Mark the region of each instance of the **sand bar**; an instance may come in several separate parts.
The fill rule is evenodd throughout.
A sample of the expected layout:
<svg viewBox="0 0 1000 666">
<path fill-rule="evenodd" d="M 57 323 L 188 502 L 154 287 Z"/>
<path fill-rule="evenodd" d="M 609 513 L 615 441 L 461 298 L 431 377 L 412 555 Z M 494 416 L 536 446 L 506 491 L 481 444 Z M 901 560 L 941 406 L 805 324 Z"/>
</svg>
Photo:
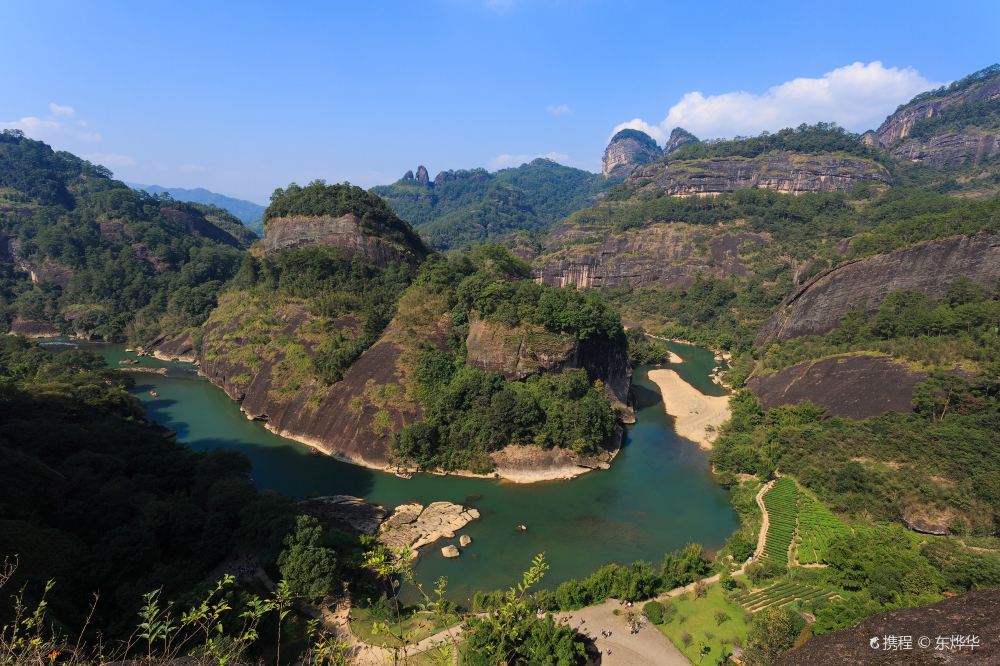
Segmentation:
<svg viewBox="0 0 1000 666">
<path fill-rule="evenodd" d="M 660 389 L 666 413 L 675 418 L 675 429 L 679 435 L 696 443 L 703 448 L 710 449 L 717 433 L 713 431 L 730 418 L 729 396 L 710 396 L 702 393 L 683 380 L 674 369 L 655 369 L 649 371 L 648 376 Z"/>
</svg>

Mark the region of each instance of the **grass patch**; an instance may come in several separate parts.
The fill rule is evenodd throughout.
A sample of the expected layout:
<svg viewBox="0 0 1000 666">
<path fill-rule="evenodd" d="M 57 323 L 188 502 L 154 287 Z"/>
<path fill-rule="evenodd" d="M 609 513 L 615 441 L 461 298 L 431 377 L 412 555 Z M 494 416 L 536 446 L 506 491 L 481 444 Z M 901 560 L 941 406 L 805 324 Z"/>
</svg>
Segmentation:
<svg viewBox="0 0 1000 666">
<path fill-rule="evenodd" d="M 668 620 L 656 627 L 693 663 L 717 663 L 722 653 L 724 644 L 729 651 L 734 645 L 743 645 L 748 629 L 744 610 L 738 605 L 727 600 L 720 585 L 708 586 L 705 596 L 698 598 L 692 593 L 668 600 L 663 603 L 676 609 L 667 613 Z M 709 652 L 702 658 L 701 651 L 703 646 L 708 646 Z M 728 617 L 720 622 L 723 613 Z"/>
<path fill-rule="evenodd" d="M 366 608 L 355 607 L 351 609 L 350 620 L 351 631 L 361 640 L 368 643 L 385 647 L 392 647 L 400 645 L 395 637 L 401 634 L 409 644 L 414 644 L 447 628 L 459 624 L 460 620 L 458 616 L 450 615 L 442 617 L 426 611 L 414 611 L 407 614 L 399 625 L 390 625 L 394 636 L 382 632 L 376 633 L 373 629 L 374 623 L 381 620 L 375 617 L 371 610 Z"/>
</svg>

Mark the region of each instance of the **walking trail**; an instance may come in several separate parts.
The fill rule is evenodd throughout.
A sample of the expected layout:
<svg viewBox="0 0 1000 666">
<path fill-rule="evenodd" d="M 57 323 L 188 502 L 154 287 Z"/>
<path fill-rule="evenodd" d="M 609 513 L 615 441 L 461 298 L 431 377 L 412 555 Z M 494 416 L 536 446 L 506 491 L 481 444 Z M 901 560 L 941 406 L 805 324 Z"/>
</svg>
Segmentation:
<svg viewBox="0 0 1000 666">
<path fill-rule="evenodd" d="M 659 630 L 647 622 L 636 634 L 630 633 L 627 617 L 620 600 L 610 599 L 604 602 L 575 611 L 554 614 L 557 621 L 564 622 L 593 641 L 600 653 L 602 666 L 685 666 L 690 663 L 680 650 Z M 351 663 L 367 666 L 374 666 L 393 663 L 393 651 L 362 642 L 350 630 L 345 608 L 336 613 L 323 609 L 321 615 L 316 615 L 327 629 L 333 631 L 351 646 Z M 411 657 L 458 638 L 463 630 L 459 625 L 433 635 L 400 651 L 399 655 Z M 769 516 L 762 497 L 774 485 L 772 480 L 762 487 L 754 499 L 762 512 L 762 523 L 753 559 L 757 560 L 763 554 L 769 522 Z M 662 602 L 694 591 L 697 582 L 662 593 L 656 598 Z M 703 586 L 718 582 L 720 574 L 700 580 Z M 744 573 L 746 562 L 732 573 L 738 575 Z M 601 635 L 602 631 L 611 631 L 611 636 Z M 641 612 L 641 607 L 633 607 L 636 614 Z"/>
</svg>

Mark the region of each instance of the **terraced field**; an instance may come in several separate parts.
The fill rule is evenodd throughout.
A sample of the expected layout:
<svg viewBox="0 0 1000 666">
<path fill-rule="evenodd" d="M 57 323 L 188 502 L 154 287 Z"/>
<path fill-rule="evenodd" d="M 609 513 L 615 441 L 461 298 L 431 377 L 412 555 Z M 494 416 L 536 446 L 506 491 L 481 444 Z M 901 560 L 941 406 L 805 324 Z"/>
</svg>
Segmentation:
<svg viewBox="0 0 1000 666">
<path fill-rule="evenodd" d="M 805 603 L 816 601 L 820 599 L 831 599 L 837 596 L 834 592 L 811 586 L 792 582 L 781 582 L 764 589 L 755 591 L 746 591 L 733 596 L 732 600 L 739 604 L 749 612 L 755 613 L 766 608 L 774 607 L 779 608 L 801 601 Z"/>
<path fill-rule="evenodd" d="M 783 563 L 787 563 L 789 557 L 788 552 L 796 529 L 798 509 L 798 491 L 795 482 L 786 477 L 780 477 L 774 485 L 763 497 L 763 501 L 768 513 L 769 526 L 767 531 L 764 550 L 762 558 L 772 558 Z"/>
<path fill-rule="evenodd" d="M 827 549 L 831 540 L 838 535 L 850 533 L 850 528 L 843 523 L 828 509 L 812 498 L 800 492 L 798 502 L 798 534 L 796 556 L 798 563 L 805 565 L 825 562 Z"/>
</svg>

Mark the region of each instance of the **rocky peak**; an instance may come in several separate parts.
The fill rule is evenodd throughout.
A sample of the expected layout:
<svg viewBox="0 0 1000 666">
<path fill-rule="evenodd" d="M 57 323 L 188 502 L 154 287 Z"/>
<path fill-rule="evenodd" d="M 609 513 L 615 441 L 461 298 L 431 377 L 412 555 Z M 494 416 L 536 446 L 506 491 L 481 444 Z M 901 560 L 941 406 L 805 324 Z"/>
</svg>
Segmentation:
<svg viewBox="0 0 1000 666">
<path fill-rule="evenodd" d="M 426 167 L 420 164 L 417 169 L 415 178 L 419 182 L 424 185 L 428 184 L 430 180 L 428 171 Z"/>
<path fill-rule="evenodd" d="M 672 130 L 663 150 L 663 155 L 669 155 L 685 144 L 693 143 L 699 141 L 699 139 L 683 128 L 677 127 Z"/>
<path fill-rule="evenodd" d="M 448 170 L 439 172 L 435 177 L 433 183 L 436 185 L 443 183 L 447 181 L 455 179 L 455 174 L 453 170 Z"/>
<path fill-rule="evenodd" d="M 635 167 L 658 161 L 662 156 L 662 152 L 654 139 L 647 134 L 638 130 L 630 129 L 623 129 L 613 136 L 604 153 L 602 173 L 607 178 L 622 178 L 628 175 Z"/>
<path fill-rule="evenodd" d="M 407 170 L 403 176 L 402 176 L 401 180 L 412 180 L 414 179 L 414 175 L 412 170 Z"/>
</svg>

